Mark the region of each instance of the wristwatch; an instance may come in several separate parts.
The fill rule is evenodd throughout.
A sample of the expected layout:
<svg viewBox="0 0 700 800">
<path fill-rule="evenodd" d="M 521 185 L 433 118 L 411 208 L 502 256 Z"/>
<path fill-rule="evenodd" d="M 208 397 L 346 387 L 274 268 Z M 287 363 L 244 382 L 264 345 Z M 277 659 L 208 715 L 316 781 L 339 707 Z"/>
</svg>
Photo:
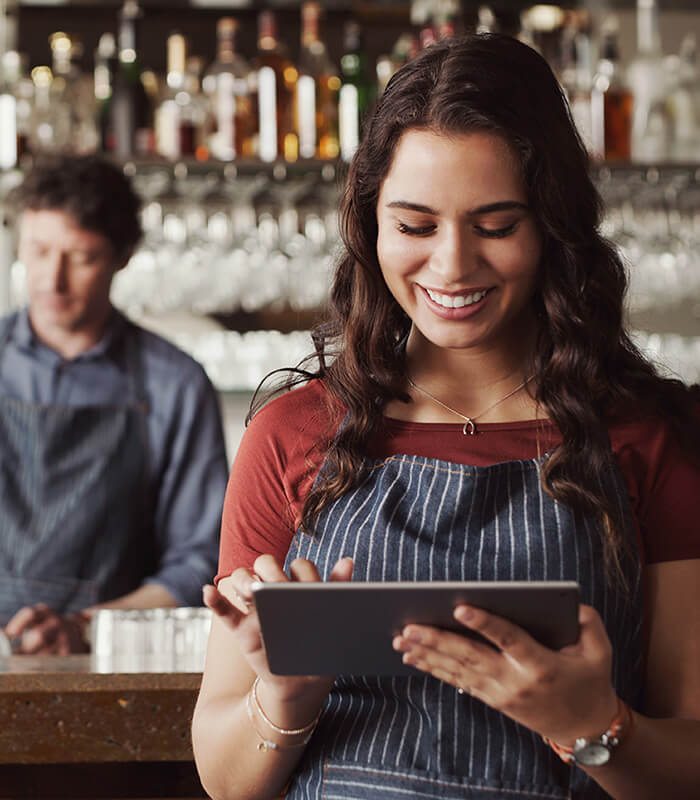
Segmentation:
<svg viewBox="0 0 700 800">
<path fill-rule="evenodd" d="M 605 764 L 610 760 L 613 750 L 619 743 L 619 738 L 612 733 L 612 729 L 609 729 L 599 737 L 591 738 L 580 738 L 576 740 L 572 749 L 572 761 L 578 765 L 587 766 L 601 766 Z"/>
<path fill-rule="evenodd" d="M 601 736 L 588 738 L 582 737 L 577 739 L 572 747 L 560 745 L 543 736 L 545 742 L 566 762 L 584 766 L 602 766 L 610 761 L 613 751 L 619 744 L 623 735 L 628 733 L 632 720 L 631 712 L 626 704 L 618 698 L 618 708 L 617 713 L 610 726 Z"/>
</svg>

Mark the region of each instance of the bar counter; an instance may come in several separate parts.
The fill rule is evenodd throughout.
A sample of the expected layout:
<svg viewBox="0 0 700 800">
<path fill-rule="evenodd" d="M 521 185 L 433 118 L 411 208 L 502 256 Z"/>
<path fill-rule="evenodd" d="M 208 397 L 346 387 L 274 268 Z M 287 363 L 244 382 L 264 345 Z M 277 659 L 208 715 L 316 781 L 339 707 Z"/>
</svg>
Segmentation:
<svg viewBox="0 0 700 800">
<path fill-rule="evenodd" d="M 97 671 L 90 655 L 67 656 L 13 656 L 0 666 L 0 798 L 124 798 L 205 797 L 194 768 L 190 736 L 191 718 L 201 679 L 201 673 L 173 671 L 111 672 Z"/>
</svg>

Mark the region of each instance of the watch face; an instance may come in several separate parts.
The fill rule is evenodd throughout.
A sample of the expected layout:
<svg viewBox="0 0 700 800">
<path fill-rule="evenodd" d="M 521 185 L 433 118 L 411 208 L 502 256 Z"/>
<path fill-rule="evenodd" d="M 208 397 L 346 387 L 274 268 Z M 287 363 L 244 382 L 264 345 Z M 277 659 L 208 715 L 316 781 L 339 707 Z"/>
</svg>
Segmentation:
<svg viewBox="0 0 700 800">
<path fill-rule="evenodd" d="M 576 762 L 585 766 L 599 766 L 605 764 L 609 761 L 611 755 L 610 748 L 601 742 L 593 741 L 574 746 L 574 757 Z"/>
</svg>

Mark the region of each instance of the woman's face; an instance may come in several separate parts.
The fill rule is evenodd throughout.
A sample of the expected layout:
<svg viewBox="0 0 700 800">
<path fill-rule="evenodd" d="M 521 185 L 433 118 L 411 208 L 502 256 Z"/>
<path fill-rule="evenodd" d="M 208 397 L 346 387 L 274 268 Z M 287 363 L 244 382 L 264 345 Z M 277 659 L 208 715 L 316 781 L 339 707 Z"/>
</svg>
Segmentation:
<svg viewBox="0 0 700 800">
<path fill-rule="evenodd" d="M 535 290 L 542 243 L 533 215 L 528 208 L 526 189 L 515 157 L 504 140 L 493 134 L 477 132 L 464 135 L 447 136 L 432 131 L 415 129 L 405 132 L 398 143 L 390 169 L 380 189 L 377 207 L 378 230 L 377 251 L 380 267 L 389 290 L 413 322 L 412 336 L 418 335 L 439 348 L 492 350 L 519 344 L 532 330 L 531 300 Z"/>
</svg>

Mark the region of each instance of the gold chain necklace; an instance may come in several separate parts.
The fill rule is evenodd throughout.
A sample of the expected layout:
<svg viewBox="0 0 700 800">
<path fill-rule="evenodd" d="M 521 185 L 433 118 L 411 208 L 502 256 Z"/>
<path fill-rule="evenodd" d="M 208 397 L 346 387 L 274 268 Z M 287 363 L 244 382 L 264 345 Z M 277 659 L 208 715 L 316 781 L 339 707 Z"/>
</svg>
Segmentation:
<svg viewBox="0 0 700 800">
<path fill-rule="evenodd" d="M 476 420 L 524 388 L 533 376 L 527 378 L 514 389 L 482 411 L 470 417 L 462 414 L 458 411 L 452 408 L 443 402 L 426 390 L 417 385 L 408 375 L 407 378 L 409 384 L 418 391 L 429 398 L 442 407 L 464 420 L 463 435 L 474 435 L 476 432 Z"/>
</svg>

